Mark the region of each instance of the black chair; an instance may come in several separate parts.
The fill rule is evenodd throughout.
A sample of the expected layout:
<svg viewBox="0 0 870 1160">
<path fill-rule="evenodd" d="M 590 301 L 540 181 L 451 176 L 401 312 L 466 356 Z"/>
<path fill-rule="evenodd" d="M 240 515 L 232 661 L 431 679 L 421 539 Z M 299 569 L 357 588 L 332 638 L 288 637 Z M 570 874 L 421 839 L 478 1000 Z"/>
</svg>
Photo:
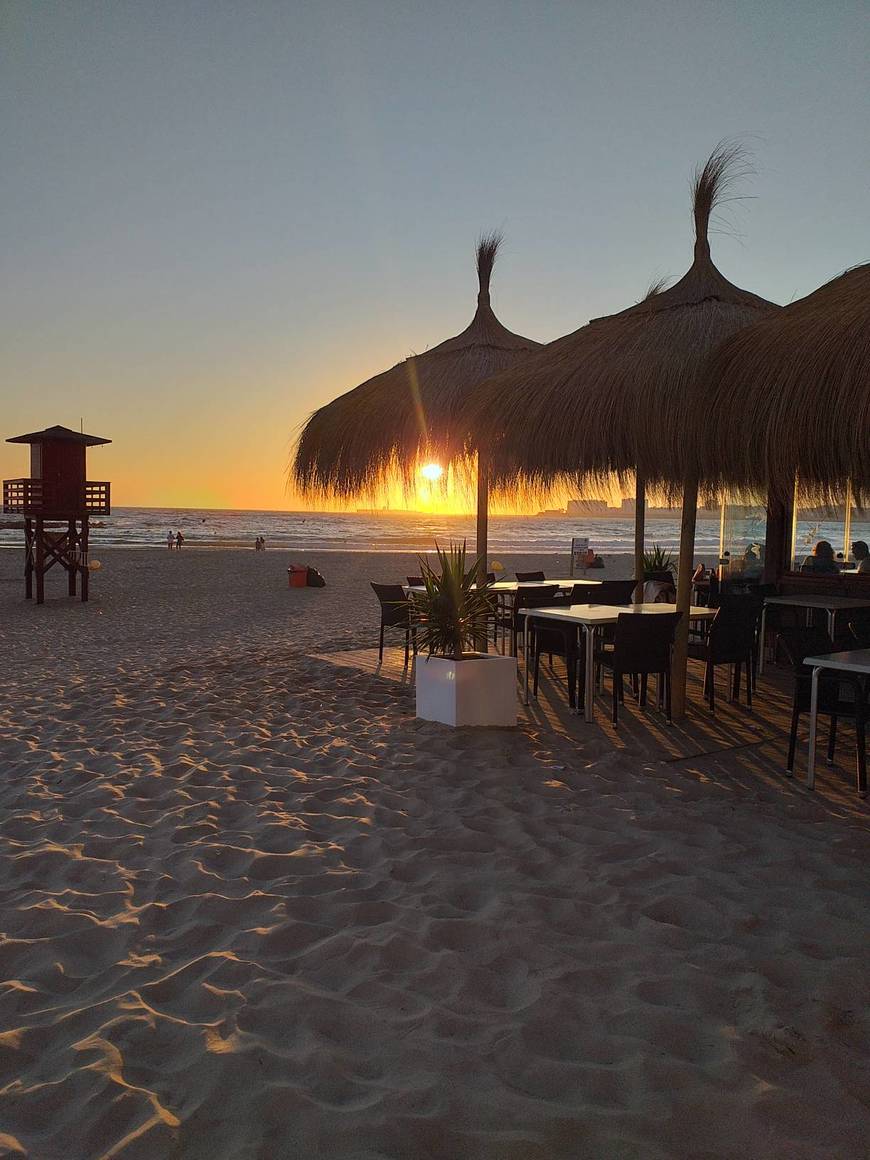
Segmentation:
<svg viewBox="0 0 870 1160">
<path fill-rule="evenodd" d="M 516 578 L 519 583 L 534 582 L 540 582 L 545 581 L 546 577 L 543 571 L 536 571 L 532 572 L 516 572 Z"/>
<path fill-rule="evenodd" d="M 870 609 L 860 609 L 852 612 L 848 626 L 850 635 L 858 648 L 870 648 Z"/>
<path fill-rule="evenodd" d="M 493 643 L 497 648 L 499 629 L 503 624 L 498 593 L 491 593 L 486 596 L 487 609 L 486 616 L 486 635 L 488 636 L 489 627 L 491 623 L 493 634 Z M 488 586 L 496 582 L 495 573 L 489 572 L 486 576 L 485 582 Z"/>
<path fill-rule="evenodd" d="M 588 584 L 577 583 L 569 590 L 564 592 L 563 597 L 565 601 L 568 605 L 575 604 L 584 604 L 597 603 L 595 597 L 598 590 L 596 586 Z"/>
<path fill-rule="evenodd" d="M 410 587 L 424 587 L 424 579 L 420 576 L 412 576 L 410 575 L 406 577 L 407 585 Z"/>
<path fill-rule="evenodd" d="M 507 625 L 511 634 L 511 654 L 516 656 L 519 636 L 524 634 L 526 617 L 520 614 L 520 609 L 532 607 L 543 607 L 555 602 L 562 602 L 559 597 L 559 589 L 557 585 L 547 585 L 531 589 L 519 589 L 514 595 L 513 604 L 507 615 Z"/>
<path fill-rule="evenodd" d="M 633 603 L 633 596 L 636 585 L 636 579 L 610 580 L 604 581 L 589 591 L 588 603 L 608 606 L 625 606 Z M 604 645 L 609 646 L 614 642 L 615 625 L 605 625 L 599 631 L 600 639 Z"/>
<path fill-rule="evenodd" d="M 417 651 L 416 632 L 412 614 L 412 604 L 400 584 L 377 584 L 371 581 L 371 586 L 379 600 L 381 615 L 379 645 L 379 663 L 383 662 L 384 640 L 385 628 L 398 628 L 405 633 L 405 666 L 408 666 L 410 647 L 412 642 L 415 656 Z"/>
<path fill-rule="evenodd" d="M 817 713 L 830 718 L 827 758 L 829 763 L 833 761 L 836 742 L 837 723 L 840 718 L 855 719 L 856 735 L 858 791 L 865 794 L 867 788 L 866 755 L 866 729 L 870 708 L 868 701 L 868 685 L 856 675 L 823 671 L 819 674 Z M 779 642 L 794 671 L 794 689 L 787 761 L 787 772 L 792 775 L 800 714 L 810 712 L 812 668 L 803 662 L 806 656 L 823 656 L 835 651 L 834 643 L 826 631 L 817 627 L 781 629 Z"/>
<path fill-rule="evenodd" d="M 613 672 L 612 718 L 614 726 L 618 725 L 618 706 L 624 699 L 624 676 L 640 677 L 640 705 L 645 706 L 646 702 L 648 675 L 658 675 L 664 689 L 667 720 L 671 722 L 671 660 L 675 631 L 682 612 L 645 615 L 634 613 L 621 613 L 616 624 L 612 651 L 596 651 L 596 662 Z"/>
<path fill-rule="evenodd" d="M 719 607 L 705 640 L 689 641 L 688 657 L 706 662 L 704 689 L 711 712 L 715 710 L 715 666 L 728 663 L 734 666 L 734 676 L 731 693 L 732 699 L 739 699 L 742 669 L 746 669 L 746 691 L 747 707 L 752 708 L 752 670 L 754 665 L 759 609 L 758 599 L 747 595 L 724 595 L 719 597 Z"/>
<path fill-rule="evenodd" d="M 630 604 L 633 600 L 633 594 L 637 584 L 635 578 L 625 580 L 606 580 L 589 590 L 589 603 L 611 606 L 621 606 Z"/>
<path fill-rule="evenodd" d="M 541 618 L 525 617 L 530 635 L 530 662 L 533 666 L 533 691 L 536 698 L 538 693 L 540 661 L 541 654 L 547 654 L 551 667 L 554 655 L 563 658 L 566 666 L 568 701 L 570 708 L 575 708 L 580 661 L 576 626 Z M 542 598 L 538 589 L 538 596 L 530 603 L 535 607 L 566 607 L 570 602 L 558 592 Z"/>
<path fill-rule="evenodd" d="M 761 638 L 761 623 L 765 608 L 765 598 L 778 595 L 778 586 L 773 583 L 752 582 L 747 585 L 747 593 L 755 600 L 758 618 L 756 634 L 756 663 L 758 659 L 759 651 L 765 648 L 766 641 Z M 780 613 L 792 614 L 797 610 L 782 606 L 771 605 L 767 609 L 765 620 L 765 633 L 769 638 L 773 633 L 774 639 L 778 630 Z M 753 680 L 753 688 L 756 686 Z"/>
</svg>

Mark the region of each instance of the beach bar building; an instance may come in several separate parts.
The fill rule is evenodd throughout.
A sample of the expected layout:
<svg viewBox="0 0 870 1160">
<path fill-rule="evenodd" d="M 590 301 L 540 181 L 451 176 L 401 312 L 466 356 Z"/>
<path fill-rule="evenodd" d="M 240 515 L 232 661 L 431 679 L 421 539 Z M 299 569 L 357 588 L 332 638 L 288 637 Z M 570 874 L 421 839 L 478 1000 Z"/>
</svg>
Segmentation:
<svg viewBox="0 0 870 1160">
<path fill-rule="evenodd" d="M 45 575 L 56 563 L 68 573 L 68 595 L 76 596 L 79 578 L 82 601 L 88 601 L 88 545 L 90 516 L 110 514 L 110 482 L 87 480 L 87 448 L 110 443 L 109 439 L 74 431 L 61 425 L 9 438 L 6 442 L 31 445 L 30 476 L 3 481 L 3 512 L 22 517 L 25 536 L 25 595 L 32 599 L 35 578 L 37 604 L 44 603 Z"/>
</svg>

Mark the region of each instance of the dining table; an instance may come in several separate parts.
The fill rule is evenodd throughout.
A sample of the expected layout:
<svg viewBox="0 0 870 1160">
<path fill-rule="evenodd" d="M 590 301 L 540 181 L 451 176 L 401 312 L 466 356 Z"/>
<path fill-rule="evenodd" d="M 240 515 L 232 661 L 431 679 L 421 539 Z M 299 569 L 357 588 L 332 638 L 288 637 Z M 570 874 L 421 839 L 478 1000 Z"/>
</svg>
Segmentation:
<svg viewBox="0 0 870 1160">
<path fill-rule="evenodd" d="M 768 607 L 789 607 L 805 609 L 809 617 L 813 610 L 822 610 L 826 613 L 828 634 L 834 641 L 837 614 L 841 612 L 870 608 L 870 599 L 851 597 L 833 594 L 808 593 L 766 597 L 762 611 L 760 629 L 760 644 L 757 670 L 759 677 L 764 672 L 764 647 L 766 627 L 766 615 Z"/>
<path fill-rule="evenodd" d="M 520 590 L 533 590 L 537 588 L 549 588 L 555 586 L 564 591 L 570 590 L 577 586 L 587 586 L 592 587 L 600 585 L 602 581 L 574 578 L 556 578 L 540 581 L 496 581 L 485 586 L 488 592 L 511 595 Z M 418 585 L 404 585 L 406 591 L 410 593 L 425 593 L 425 587 Z"/>
<path fill-rule="evenodd" d="M 804 657 L 804 664 L 812 669 L 808 760 L 805 786 L 809 789 L 814 789 L 818 706 L 819 677 L 822 671 L 843 672 L 859 676 L 865 682 L 870 679 L 870 649 L 856 649 L 815 656 Z M 866 776 L 862 779 L 859 770 L 858 783 L 858 792 L 863 795 L 867 792 Z"/>
<path fill-rule="evenodd" d="M 499 606 L 499 621 L 503 621 L 507 613 L 507 604 L 512 603 L 518 592 L 534 591 L 536 589 L 551 589 L 555 586 L 562 591 L 572 591 L 575 587 L 584 586 L 592 589 L 600 585 L 602 581 L 596 580 L 569 578 L 554 578 L 541 581 L 496 581 L 486 585 L 486 591 L 495 595 Z M 426 591 L 425 586 L 413 585 L 403 585 L 405 592 L 409 595 L 422 594 Z M 501 648 L 504 653 L 506 646 L 506 635 L 503 631 Z M 515 653 L 515 641 L 512 635 L 511 653 Z M 498 648 L 498 639 L 494 642 Z"/>
<path fill-rule="evenodd" d="M 616 624 L 620 615 L 627 614 L 651 616 L 677 612 L 675 604 L 663 603 L 634 603 L 626 605 L 596 605 L 592 603 L 568 605 L 564 607 L 526 608 L 520 610 L 520 614 L 534 619 L 551 620 L 576 626 L 578 633 L 578 648 L 582 631 L 585 650 L 585 676 L 584 717 L 587 722 L 593 721 L 594 674 L 594 660 L 596 636 L 603 627 Z M 524 632 L 524 688 L 523 703 L 528 705 L 529 669 L 530 650 L 529 645 L 530 632 Z M 688 620 L 693 621 L 712 621 L 718 610 L 693 605 L 688 612 Z"/>
</svg>

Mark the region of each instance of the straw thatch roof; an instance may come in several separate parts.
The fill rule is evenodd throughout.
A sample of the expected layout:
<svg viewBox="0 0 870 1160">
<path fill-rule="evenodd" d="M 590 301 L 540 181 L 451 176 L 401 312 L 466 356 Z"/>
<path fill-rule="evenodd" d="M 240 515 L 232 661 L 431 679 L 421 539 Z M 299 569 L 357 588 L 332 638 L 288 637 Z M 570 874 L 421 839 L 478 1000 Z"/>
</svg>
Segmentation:
<svg viewBox="0 0 870 1160">
<path fill-rule="evenodd" d="M 850 480 L 855 499 L 870 497 L 870 263 L 851 269 L 804 298 L 731 338 L 712 355 L 707 373 L 711 387 L 709 428 L 704 443 L 711 460 L 728 479 L 749 489 L 768 486 L 783 499 L 790 499 L 797 474 L 801 492 L 809 499 L 839 500 Z"/>
<path fill-rule="evenodd" d="M 699 433 L 687 428 L 687 401 L 705 388 L 698 375 L 709 352 L 729 335 L 775 309 L 773 304 L 730 283 L 712 263 L 708 239 L 710 215 L 745 169 L 740 148 L 723 142 L 696 175 L 692 192 L 695 229 L 694 261 L 685 275 L 667 290 L 655 286 L 643 301 L 615 315 L 594 320 L 575 332 L 553 342 L 517 366 L 485 383 L 469 400 L 461 418 L 480 446 L 494 441 L 493 483 L 505 492 L 528 486 L 545 488 L 558 480 L 581 484 L 642 474 L 649 482 L 675 489 L 689 466 L 688 445 Z"/>
<path fill-rule="evenodd" d="M 423 457 L 439 458 L 449 454 L 458 437 L 453 423 L 459 406 L 477 384 L 512 365 L 542 344 L 508 331 L 495 316 L 490 304 L 490 276 L 502 238 L 495 232 L 480 239 L 477 248 L 478 296 L 476 313 L 466 330 L 419 355 L 414 355 L 317 410 L 306 423 L 299 438 L 291 471 L 295 483 L 303 492 L 347 498 L 370 491 L 395 471 L 409 485 L 417 462 Z"/>
</svg>

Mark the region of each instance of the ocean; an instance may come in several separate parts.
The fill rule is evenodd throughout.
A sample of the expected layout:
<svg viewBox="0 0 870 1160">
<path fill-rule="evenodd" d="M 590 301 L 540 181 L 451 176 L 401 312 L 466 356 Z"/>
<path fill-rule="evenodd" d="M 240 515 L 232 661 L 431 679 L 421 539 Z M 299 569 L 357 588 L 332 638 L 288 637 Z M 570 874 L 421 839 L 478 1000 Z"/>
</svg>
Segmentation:
<svg viewBox="0 0 870 1160">
<path fill-rule="evenodd" d="M 268 547 L 292 550 L 391 551 L 426 552 L 438 543 L 474 541 L 475 528 L 473 516 L 442 516 L 408 512 L 334 513 L 180 509 L 115 508 L 111 516 L 91 523 L 91 546 L 112 545 L 144 548 L 165 546 L 167 532 L 181 530 L 188 545 L 253 546 L 256 536 L 264 536 Z M 588 536 L 592 548 L 603 555 L 633 551 L 634 521 L 609 518 L 532 516 L 491 516 L 489 531 L 490 555 L 502 552 L 539 554 L 568 553 L 572 536 Z M 798 524 L 797 545 L 801 556 L 816 539 L 827 538 L 839 552 L 843 543 L 843 524 L 835 522 L 802 522 Z M 673 552 L 679 545 L 679 519 L 649 519 L 646 530 L 647 547 L 657 544 Z M 697 525 L 696 554 L 711 557 L 719 553 L 720 522 L 718 516 L 701 518 Z M 764 538 L 764 520 L 742 521 L 726 546 L 733 552 Z M 852 520 L 852 537 L 870 541 L 870 522 Z M 22 532 L 10 529 L 1 529 L 0 544 L 21 544 Z"/>
</svg>

